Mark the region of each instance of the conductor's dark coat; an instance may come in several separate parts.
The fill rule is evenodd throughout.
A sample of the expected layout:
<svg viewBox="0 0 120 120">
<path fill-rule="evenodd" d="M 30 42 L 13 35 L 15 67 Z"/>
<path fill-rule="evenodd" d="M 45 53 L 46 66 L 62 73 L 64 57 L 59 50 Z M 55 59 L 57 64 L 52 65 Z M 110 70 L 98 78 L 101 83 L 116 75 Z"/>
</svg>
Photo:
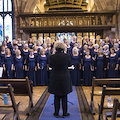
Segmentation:
<svg viewBox="0 0 120 120">
<path fill-rule="evenodd" d="M 72 92 L 72 82 L 70 77 L 70 73 L 68 69 L 68 66 L 71 66 L 70 56 L 67 54 L 60 52 L 56 52 L 55 54 L 50 56 L 49 59 L 49 65 L 52 69 L 50 76 L 49 84 L 48 89 L 48 91 L 52 94 L 54 94 L 58 96 L 62 96 L 67 94 L 71 92 Z"/>
</svg>

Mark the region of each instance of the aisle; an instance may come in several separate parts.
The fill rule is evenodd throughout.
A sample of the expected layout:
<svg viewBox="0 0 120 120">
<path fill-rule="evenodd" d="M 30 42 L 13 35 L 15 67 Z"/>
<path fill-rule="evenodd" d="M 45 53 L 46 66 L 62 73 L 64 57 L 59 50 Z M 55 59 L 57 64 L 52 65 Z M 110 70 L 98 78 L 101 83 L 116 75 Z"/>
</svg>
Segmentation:
<svg viewBox="0 0 120 120">
<path fill-rule="evenodd" d="M 73 105 L 68 102 L 68 111 L 71 115 L 65 118 L 56 118 L 53 116 L 54 110 L 54 105 L 50 105 L 53 103 L 54 99 L 54 95 L 50 95 L 50 96 L 46 105 L 41 116 L 40 116 L 39 120 L 63 120 L 61 119 L 65 120 L 69 120 L 67 119 L 72 120 L 81 120 L 79 109 L 77 98 L 76 93 L 75 87 L 73 87 L 73 92 L 71 92 L 68 96 L 68 101 L 72 102 L 74 105 Z M 62 109 L 60 109 L 60 115 L 62 115 Z"/>
</svg>

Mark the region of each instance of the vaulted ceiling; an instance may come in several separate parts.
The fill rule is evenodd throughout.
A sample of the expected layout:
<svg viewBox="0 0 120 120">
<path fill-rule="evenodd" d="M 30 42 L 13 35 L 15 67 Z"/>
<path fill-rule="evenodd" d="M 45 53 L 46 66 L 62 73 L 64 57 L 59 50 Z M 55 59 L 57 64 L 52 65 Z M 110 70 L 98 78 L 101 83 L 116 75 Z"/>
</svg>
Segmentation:
<svg viewBox="0 0 120 120">
<path fill-rule="evenodd" d="M 84 0 L 46 0 L 45 8 L 49 10 L 53 10 L 66 9 L 76 9 L 87 10 L 88 1 Z"/>
<path fill-rule="evenodd" d="M 119 0 L 14 0 L 15 7 L 15 11 L 18 13 L 27 13 L 25 12 L 34 13 L 39 13 L 43 12 L 42 13 L 49 10 L 59 10 L 68 9 L 70 10 L 75 9 L 84 10 L 93 11 L 97 11 L 116 10 L 117 2 Z"/>
</svg>

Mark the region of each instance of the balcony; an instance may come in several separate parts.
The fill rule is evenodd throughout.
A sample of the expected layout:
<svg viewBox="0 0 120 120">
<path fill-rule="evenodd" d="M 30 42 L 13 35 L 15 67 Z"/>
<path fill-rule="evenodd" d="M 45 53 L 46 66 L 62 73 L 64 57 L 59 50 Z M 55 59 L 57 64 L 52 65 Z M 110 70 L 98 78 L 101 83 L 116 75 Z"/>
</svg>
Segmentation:
<svg viewBox="0 0 120 120">
<path fill-rule="evenodd" d="M 73 29 L 76 30 L 99 29 L 109 29 L 116 26 L 116 12 L 114 11 L 110 11 L 112 12 L 98 12 L 94 13 L 89 12 L 84 13 L 76 12 L 57 12 L 51 13 L 37 14 L 21 14 L 19 15 L 20 21 L 20 29 L 30 31 L 34 30 L 37 31 L 54 31 L 59 29 L 60 30 L 68 30 L 72 31 Z"/>
</svg>

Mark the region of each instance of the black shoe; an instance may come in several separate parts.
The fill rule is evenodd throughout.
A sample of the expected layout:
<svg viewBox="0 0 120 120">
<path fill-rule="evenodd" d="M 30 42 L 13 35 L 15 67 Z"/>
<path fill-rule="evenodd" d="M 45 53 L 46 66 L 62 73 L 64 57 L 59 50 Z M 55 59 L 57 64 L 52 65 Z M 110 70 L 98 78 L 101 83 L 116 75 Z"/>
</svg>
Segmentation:
<svg viewBox="0 0 120 120">
<path fill-rule="evenodd" d="M 63 117 L 66 117 L 70 115 L 70 113 L 65 113 L 67 114 L 63 114 Z"/>
<path fill-rule="evenodd" d="M 59 117 L 59 114 L 55 113 L 52 114 L 57 118 Z"/>
</svg>

